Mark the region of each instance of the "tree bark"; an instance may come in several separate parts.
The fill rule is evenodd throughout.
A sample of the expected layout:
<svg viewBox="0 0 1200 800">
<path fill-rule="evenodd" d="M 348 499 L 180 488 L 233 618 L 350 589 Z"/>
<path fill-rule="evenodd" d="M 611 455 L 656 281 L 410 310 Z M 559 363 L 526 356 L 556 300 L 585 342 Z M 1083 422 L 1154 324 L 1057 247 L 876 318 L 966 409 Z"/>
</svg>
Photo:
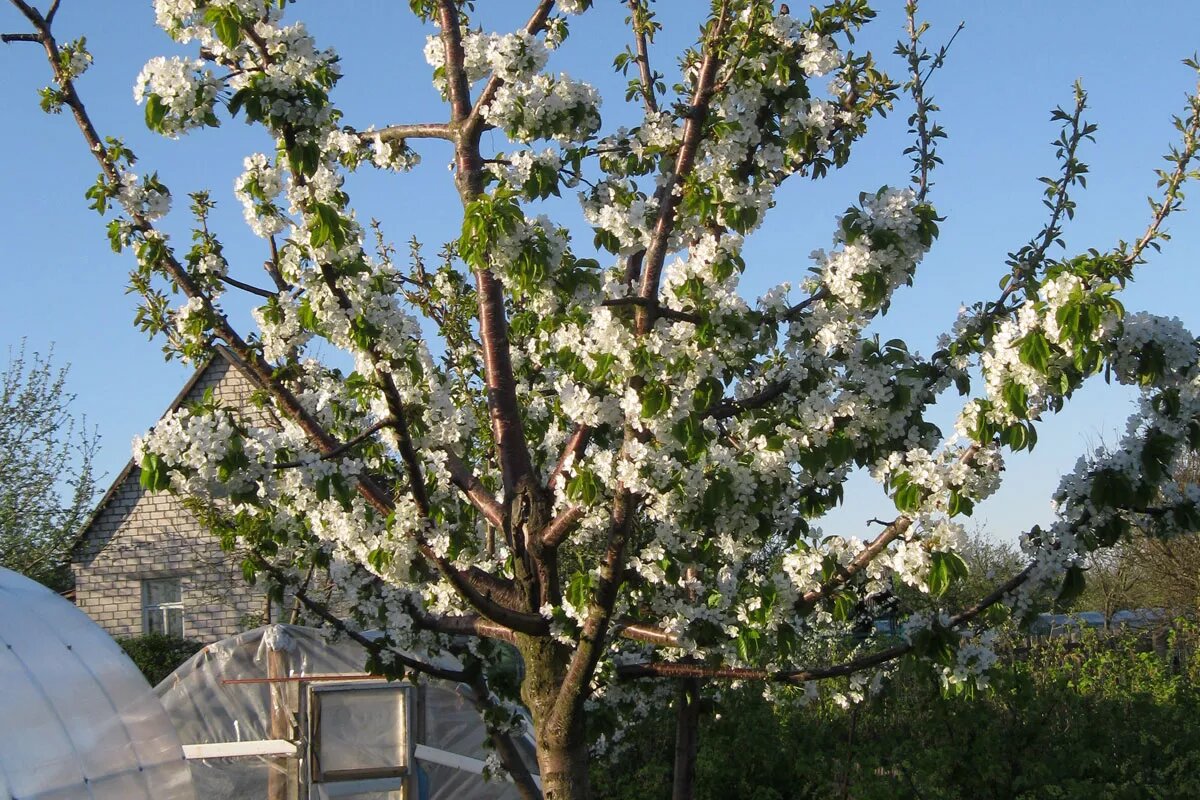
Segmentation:
<svg viewBox="0 0 1200 800">
<path fill-rule="evenodd" d="M 544 800 L 590 800 L 591 796 L 587 746 L 582 697 L 570 698 L 560 697 L 565 676 L 571 659 L 572 648 L 549 639 L 519 635 L 520 647 L 527 670 L 522 685 L 522 696 L 533 717 L 537 757 Z M 565 701 L 570 703 L 571 713 L 555 714 L 556 705 Z"/>
</svg>

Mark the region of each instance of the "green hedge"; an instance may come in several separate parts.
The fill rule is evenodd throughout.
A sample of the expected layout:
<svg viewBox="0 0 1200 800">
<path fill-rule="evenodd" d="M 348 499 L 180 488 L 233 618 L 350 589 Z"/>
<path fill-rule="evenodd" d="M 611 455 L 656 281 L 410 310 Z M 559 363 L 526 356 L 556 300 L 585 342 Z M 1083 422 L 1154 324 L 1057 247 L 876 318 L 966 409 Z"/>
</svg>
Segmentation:
<svg viewBox="0 0 1200 800">
<path fill-rule="evenodd" d="M 1147 649 L 1147 641 L 1133 636 L 1103 638 L 1092 635 L 1077 643 L 1045 641 L 993 673 L 993 689 L 972 699 L 945 697 L 926 667 L 906 665 L 879 697 L 847 711 L 827 702 L 801 708 L 766 703 L 753 689 L 730 692 L 703 726 L 697 768 L 697 799 L 787 800 L 809 798 L 956 800 L 967 797 L 982 800 L 1200 798 L 1200 691 L 1195 660 L 1181 659 L 1177 638 L 1158 653 Z M 630 746 L 612 762 L 594 768 L 598 799 L 670 798 L 674 714 L 665 708 L 660 718 L 629 733 Z"/>
<path fill-rule="evenodd" d="M 115 639 L 141 671 L 152 686 L 157 685 L 177 667 L 205 646 L 202 642 L 159 634 L 149 634 L 142 636 Z"/>
</svg>

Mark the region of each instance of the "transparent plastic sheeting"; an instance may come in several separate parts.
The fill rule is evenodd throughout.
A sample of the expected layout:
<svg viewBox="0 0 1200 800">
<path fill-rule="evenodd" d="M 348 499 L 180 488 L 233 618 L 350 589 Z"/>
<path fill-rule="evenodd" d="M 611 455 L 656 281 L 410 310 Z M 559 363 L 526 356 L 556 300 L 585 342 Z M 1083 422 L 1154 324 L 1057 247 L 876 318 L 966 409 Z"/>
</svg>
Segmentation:
<svg viewBox="0 0 1200 800">
<path fill-rule="evenodd" d="M 288 676 L 362 675 L 368 654 L 354 641 L 301 626 L 270 625 L 207 646 L 160 683 L 156 690 L 184 745 L 271 739 L 270 730 L 271 691 L 294 712 L 298 707 L 299 681 L 234 683 L 230 680 L 267 678 L 269 652 L 284 652 Z M 423 683 L 422 718 L 416 721 L 417 742 L 434 748 L 484 761 L 491 751 L 484 748 L 486 733 L 467 687 L 437 680 Z M 208 800 L 236 800 L 265 796 L 269 772 L 273 770 L 288 774 L 287 782 L 295 781 L 296 760 L 254 756 L 190 761 L 198 797 Z M 419 800 L 515 800 L 520 797 L 512 783 L 483 780 L 480 775 L 418 760 L 422 789 Z M 394 800 L 403 796 L 398 792 L 376 792 L 353 797 Z M 532 747 L 522 747 L 528 751 L 528 762 L 532 768 Z M 310 766 L 301 762 L 299 770 Z"/>
<path fill-rule="evenodd" d="M 176 731 L 142 674 L 107 633 L 69 602 L 42 585 L 0 567 L 0 800 L 141 800 L 195 800 L 189 771 Z"/>
</svg>

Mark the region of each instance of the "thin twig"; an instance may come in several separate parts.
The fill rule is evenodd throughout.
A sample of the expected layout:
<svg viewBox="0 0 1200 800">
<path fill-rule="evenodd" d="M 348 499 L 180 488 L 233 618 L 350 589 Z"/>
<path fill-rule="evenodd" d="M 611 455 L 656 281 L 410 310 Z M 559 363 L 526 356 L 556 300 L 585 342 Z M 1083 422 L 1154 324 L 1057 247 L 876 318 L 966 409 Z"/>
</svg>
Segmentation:
<svg viewBox="0 0 1200 800">
<path fill-rule="evenodd" d="M 635 34 L 637 61 L 645 109 L 648 114 L 656 114 L 659 110 L 656 97 L 654 81 L 655 77 L 650 66 L 648 51 L 648 38 L 646 30 L 647 20 L 642 19 L 639 25 L 639 20 L 646 12 L 644 0 L 629 0 L 631 20 Z"/>
<path fill-rule="evenodd" d="M 332 460 L 338 458 L 369 439 L 382 429 L 395 425 L 397 421 L 390 416 L 375 423 L 351 439 L 330 451 L 320 454 L 316 461 Z M 312 460 L 297 460 L 293 461 L 274 464 L 273 469 L 278 470 L 297 468 L 312 464 Z"/>
<path fill-rule="evenodd" d="M 221 275 L 220 280 L 229 285 L 254 295 L 270 299 L 278 296 L 276 292 L 272 292 L 252 285 L 233 278 L 227 275 Z"/>
</svg>

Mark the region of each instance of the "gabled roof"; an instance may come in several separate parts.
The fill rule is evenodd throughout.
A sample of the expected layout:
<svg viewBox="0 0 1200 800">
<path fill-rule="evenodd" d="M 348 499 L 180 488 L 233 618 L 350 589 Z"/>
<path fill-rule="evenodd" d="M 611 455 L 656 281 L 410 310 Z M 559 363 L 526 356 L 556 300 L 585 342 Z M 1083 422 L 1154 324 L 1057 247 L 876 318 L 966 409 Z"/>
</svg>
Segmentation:
<svg viewBox="0 0 1200 800">
<path fill-rule="evenodd" d="M 189 395 L 197 385 L 219 360 L 224 360 L 244 374 L 246 374 L 240 359 L 225 347 L 218 345 L 214 350 L 214 354 L 194 372 L 158 419 L 160 420 L 169 414 L 180 409 Z M 131 457 L 104 494 L 95 508 L 87 518 L 71 548 L 72 561 L 79 545 L 88 538 L 93 525 L 107 507 L 121 487 L 139 467 Z"/>
</svg>

